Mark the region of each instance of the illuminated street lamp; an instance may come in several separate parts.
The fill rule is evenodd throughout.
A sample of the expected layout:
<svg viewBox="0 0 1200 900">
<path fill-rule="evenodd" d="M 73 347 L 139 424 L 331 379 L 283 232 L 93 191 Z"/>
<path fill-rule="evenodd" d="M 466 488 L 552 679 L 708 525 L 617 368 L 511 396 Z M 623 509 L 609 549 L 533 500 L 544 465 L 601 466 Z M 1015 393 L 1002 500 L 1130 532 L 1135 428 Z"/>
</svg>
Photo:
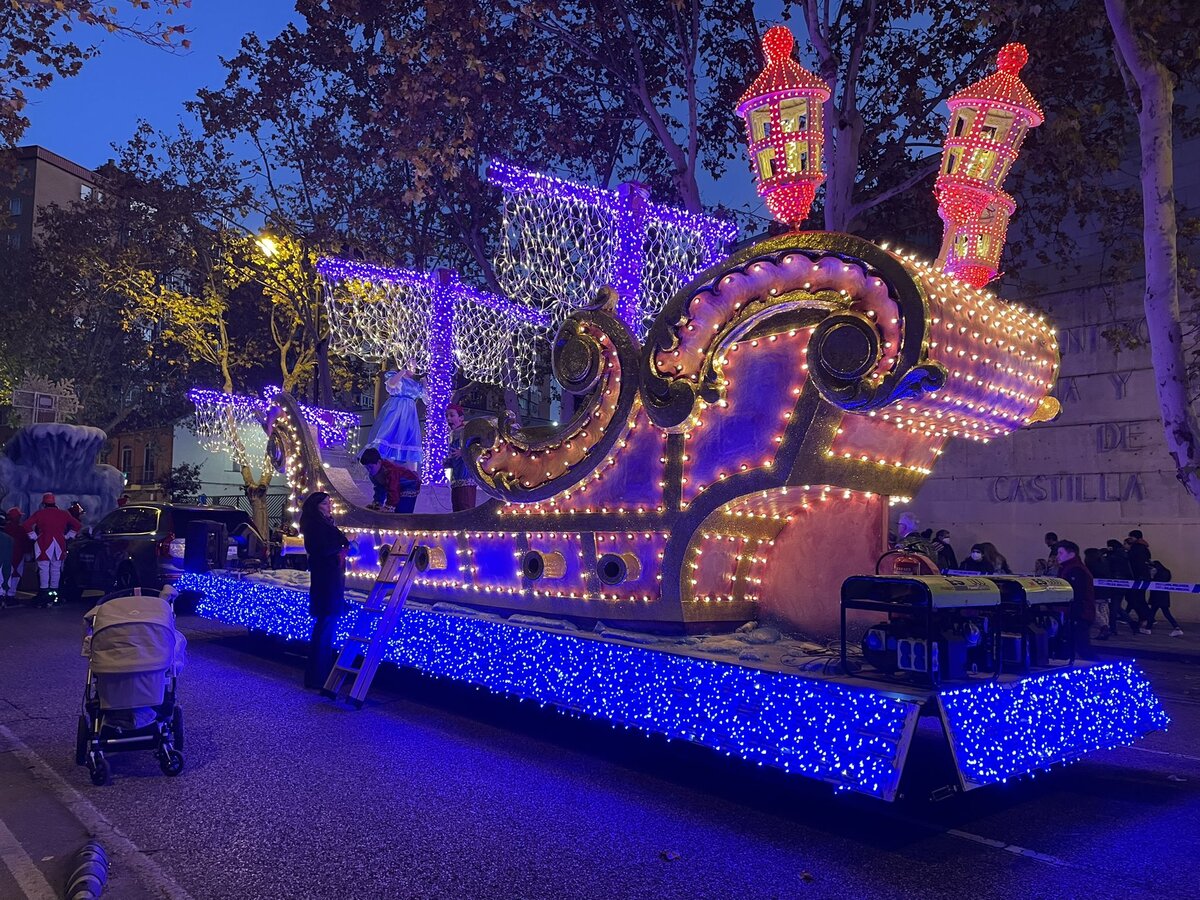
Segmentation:
<svg viewBox="0 0 1200 900">
<path fill-rule="evenodd" d="M 263 234 L 256 238 L 256 243 L 265 256 L 272 258 L 278 253 L 279 249 L 278 243 L 273 237 L 268 234 Z"/>
</svg>

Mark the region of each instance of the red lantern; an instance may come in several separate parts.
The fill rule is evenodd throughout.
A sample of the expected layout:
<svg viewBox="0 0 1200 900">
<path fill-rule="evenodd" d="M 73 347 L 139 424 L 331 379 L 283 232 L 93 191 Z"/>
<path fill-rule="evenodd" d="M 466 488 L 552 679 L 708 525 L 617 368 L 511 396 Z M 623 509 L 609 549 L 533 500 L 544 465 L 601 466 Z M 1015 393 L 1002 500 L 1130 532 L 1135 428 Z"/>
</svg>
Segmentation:
<svg viewBox="0 0 1200 900">
<path fill-rule="evenodd" d="M 736 110 L 746 123 L 750 156 L 759 193 L 776 219 L 796 228 L 807 218 L 817 187 L 823 182 L 822 151 L 824 136 L 822 121 L 823 103 L 830 98 L 830 90 L 825 82 L 791 58 L 795 38 L 786 26 L 774 26 L 764 34 L 762 43 L 766 66 L 741 98 Z"/>
<path fill-rule="evenodd" d="M 941 168 L 934 191 L 946 229 L 940 258 L 948 272 L 979 288 L 995 277 L 1009 219 L 1016 206 L 1002 190 L 1002 184 L 1016 158 L 1029 128 L 1039 126 L 1044 119 L 1041 108 L 1017 75 L 1029 58 L 1025 46 L 1014 42 L 1003 47 L 997 57 L 997 72 L 953 95 L 948 102 L 951 114 L 943 151 Z"/>
</svg>

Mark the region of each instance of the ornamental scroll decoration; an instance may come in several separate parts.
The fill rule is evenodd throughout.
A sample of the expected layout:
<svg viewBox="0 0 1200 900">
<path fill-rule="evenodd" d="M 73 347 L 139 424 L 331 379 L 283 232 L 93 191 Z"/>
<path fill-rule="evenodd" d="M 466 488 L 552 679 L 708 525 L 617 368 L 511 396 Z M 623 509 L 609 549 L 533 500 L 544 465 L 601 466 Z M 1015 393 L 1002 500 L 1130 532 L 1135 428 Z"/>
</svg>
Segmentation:
<svg viewBox="0 0 1200 900">
<path fill-rule="evenodd" d="M 806 232 L 785 235 L 759 243 L 709 269 L 671 299 L 650 330 L 641 360 L 642 398 L 652 422 L 673 431 L 683 427 L 698 400 L 711 402 L 720 395 L 722 380 L 720 370 L 727 349 L 769 318 L 792 314 L 816 323 L 808 358 L 811 379 L 825 400 L 847 411 L 865 412 L 942 387 L 947 374 L 942 366 L 926 359 L 928 302 L 923 289 L 895 256 L 867 241 L 845 234 Z"/>
<path fill-rule="evenodd" d="M 565 390 L 574 395 L 587 397 L 586 402 L 562 428 L 552 431 L 517 428 L 511 420 L 472 419 L 467 425 L 463 449 L 473 476 L 488 494 L 506 500 L 523 503 L 543 500 L 571 487 L 596 469 L 631 423 L 636 400 L 639 346 L 626 327 L 613 313 L 617 294 L 610 288 L 603 288 L 592 301 L 570 316 L 561 326 L 554 341 L 552 356 L 553 373 Z"/>
</svg>

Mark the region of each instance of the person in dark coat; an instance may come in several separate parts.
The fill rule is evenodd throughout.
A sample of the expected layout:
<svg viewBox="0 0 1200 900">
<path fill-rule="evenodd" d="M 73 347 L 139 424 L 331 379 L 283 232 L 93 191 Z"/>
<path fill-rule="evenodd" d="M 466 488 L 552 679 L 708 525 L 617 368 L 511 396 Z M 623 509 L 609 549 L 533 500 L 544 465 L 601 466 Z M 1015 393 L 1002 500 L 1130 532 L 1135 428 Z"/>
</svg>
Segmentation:
<svg viewBox="0 0 1200 900">
<path fill-rule="evenodd" d="M 1097 613 L 1105 617 L 1097 639 L 1106 640 L 1116 631 L 1117 613 L 1123 593 L 1120 589 L 1093 586 L 1097 602 Z M 1100 548 L 1086 548 L 1084 552 L 1083 562 L 1095 580 L 1100 579 L 1108 579 L 1112 577 L 1108 562 Z M 1101 613 L 1101 604 L 1103 604 L 1105 611 Z"/>
<path fill-rule="evenodd" d="M 1068 540 L 1060 540 L 1056 547 L 1055 558 L 1059 566 L 1059 577 L 1065 579 L 1072 587 L 1073 597 L 1070 607 L 1069 634 L 1073 639 L 1069 647 L 1073 656 L 1091 659 L 1090 630 L 1095 618 L 1096 608 L 1093 577 L 1079 557 L 1080 550 L 1077 544 Z"/>
<path fill-rule="evenodd" d="M 995 574 L 996 570 L 993 564 L 984 557 L 983 545 L 979 544 L 974 544 L 967 557 L 962 560 L 958 567 L 960 571 L 976 572 L 981 575 Z"/>
<path fill-rule="evenodd" d="M 1134 580 L 1147 581 L 1151 580 L 1151 552 L 1141 530 L 1136 529 L 1129 532 L 1124 544 Z M 1142 611 L 1141 631 L 1145 634 L 1150 634 L 1149 626 L 1150 614 L 1145 588 L 1132 588 L 1128 593 L 1130 607 Z"/>
<path fill-rule="evenodd" d="M 315 689 L 323 688 L 334 661 L 333 646 L 337 621 L 343 610 L 345 586 L 345 552 L 349 545 L 348 539 L 332 520 L 332 501 L 326 492 L 314 492 L 303 502 L 299 526 L 303 536 L 310 574 L 310 613 L 315 617 L 305 674 L 305 687 Z"/>
<path fill-rule="evenodd" d="M 1115 539 L 1108 539 L 1105 556 L 1110 568 L 1110 577 L 1115 580 L 1133 580 L 1134 576 L 1128 555 L 1121 542 Z M 1129 588 L 1117 588 L 1128 605 L 1128 623 L 1132 632 L 1136 634 L 1140 631 L 1149 632 L 1145 624 L 1148 619 L 1148 610 L 1145 605 L 1144 594 Z M 1114 628 L 1112 617 L 1110 612 L 1110 628 Z M 1120 602 L 1116 604 L 1119 613 Z"/>
<path fill-rule="evenodd" d="M 1170 610 L 1170 592 L 1165 590 L 1150 590 L 1149 595 L 1149 616 L 1147 628 L 1152 628 L 1156 614 L 1159 610 L 1172 627 L 1171 637 L 1177 637 L 1182 636 L 1184 632 Z M 1150 580 L 1156 582 L 1170 582 L 1172 578 L 1172 573 L 1164 564 L 1157 560 L 1151 560 L 1150 565 Z"/>
<path fill-rule="evenodd" d="M 937 553 L 936 561 L 942 570 L 952 570 L 958 568 L 958 560 L 955 552 L 949 541 L 950 533 L 946 528 L 937 531 L 934 539 L 933 546 Z"/>
</svg>

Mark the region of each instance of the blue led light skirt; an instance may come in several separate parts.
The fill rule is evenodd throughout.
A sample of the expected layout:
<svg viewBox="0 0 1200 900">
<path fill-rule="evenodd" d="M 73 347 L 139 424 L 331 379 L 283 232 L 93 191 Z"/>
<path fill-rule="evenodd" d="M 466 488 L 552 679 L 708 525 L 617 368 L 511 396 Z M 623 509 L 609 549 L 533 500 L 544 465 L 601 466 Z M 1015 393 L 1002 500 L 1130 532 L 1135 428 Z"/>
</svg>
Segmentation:
<svg viewBox="0 0 1200 900">
<path fill-rule="evenodd" d="M 674 739 L 688 740 L 743 759 L 811 777 L 886 800 L 894 799 L 918 717 L 929 696 L 864 683 L 860 686 L 809 675 L 764 671 L 740 664 L 613 642 L 592 635 L 555 632 L 491 619 L 408 607 L 384 656 L 388 661 Z M 1128 662 L 1053 671 L 1005 684 L 980 683 L 942 689 L 935 711 L 943 716 L 964 789 L 1036 771 L 1102 749 L 1127 744 L 1169 722 L 1143 674 Z M 307 639 L 312 629 L 305 591 L 211 575 L 186 574 L 177 586 L 203 594 L 197 614 L 292 639 Z M 355 605 L 339 624 L 339 639 L 344 639 L 360 612 Z"/>
</svg>

